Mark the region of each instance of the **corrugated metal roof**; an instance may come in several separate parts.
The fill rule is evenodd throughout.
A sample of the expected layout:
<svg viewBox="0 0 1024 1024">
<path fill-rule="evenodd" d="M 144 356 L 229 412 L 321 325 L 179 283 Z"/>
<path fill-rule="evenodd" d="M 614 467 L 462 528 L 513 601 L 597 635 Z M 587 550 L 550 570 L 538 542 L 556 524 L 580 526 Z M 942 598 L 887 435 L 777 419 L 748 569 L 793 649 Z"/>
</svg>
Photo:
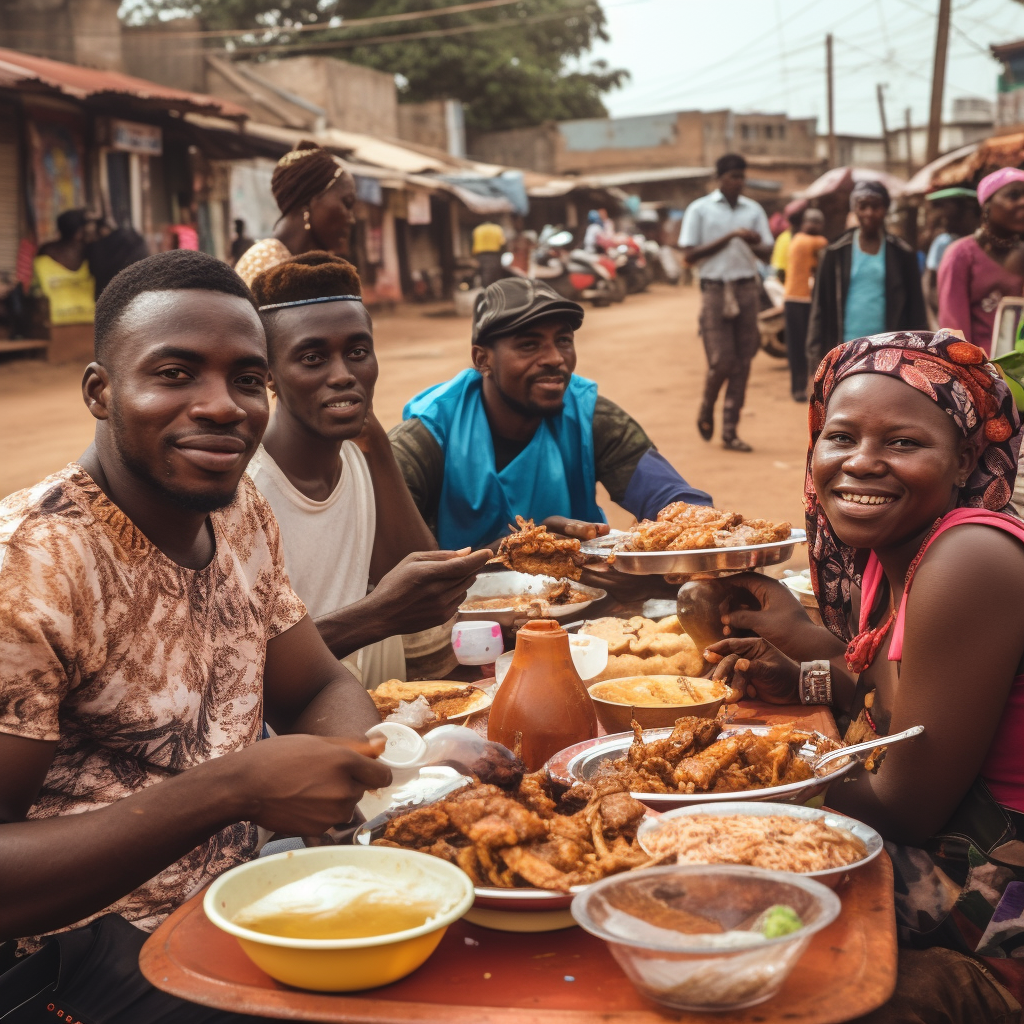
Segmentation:
<svg viewBox="0 0 1024 1024">
<path fill-rule="evenodd" d="M 97 70 L 34 56 L 17 51 L 0 48 L 0 85 L 14 87 L 24 82 L 35 81 L 79 100 L 102 95 L 124 95 L 176 110 L 213 114 L 232 119 L 245 119 L 250 116 L 243 107 L 226 100 L 161 85 L 118 72 Z"/>
<path fill-rule="evenodd" d="M 576 180 L 579 186 L 597 188 L 605 188 L 650 182 L 695 179 L 712 176 L 714 168 L 706 167 L 668 167 L 666 168 L 637 168 L 632 170 L 580 175 Z"/>
<path fill-rule="evenodd" d="M 313 139 L 328 148 L 341 152 L 346 166 L 352 173 L 377 178 L 383 187 L 400 188 L 411 186 L 453 194 L 473 212 L 489 215 L 504 212 L 514 212 L 514 206 L 508 199 L 476 195 L 467 189 L 435 177 L 432 173 L 437 167 L 449 172 L 454 168 L 397 144 L 374 139 L 368 136 L 331 129 L 319 131 L 290 129 L 251 121 L 242 128 L 221 119 L 189 113 L 185 118 L 188 122 L 204 129 L 236 133 L 241 139 L 247 135 L 277 142 L 289 148 L 302 139 Z"/>
</svg>

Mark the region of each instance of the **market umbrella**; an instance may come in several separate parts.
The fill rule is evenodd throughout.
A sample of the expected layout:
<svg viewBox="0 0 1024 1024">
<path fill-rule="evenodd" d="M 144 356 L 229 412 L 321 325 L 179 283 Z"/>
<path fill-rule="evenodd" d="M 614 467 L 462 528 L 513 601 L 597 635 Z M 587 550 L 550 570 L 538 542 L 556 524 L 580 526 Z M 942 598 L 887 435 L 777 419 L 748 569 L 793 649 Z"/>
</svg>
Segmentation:
<svg viewBox="0 0 1024 1024">
<path fill-rule="evenodd" d="M 844 166 L 831 169 L 817 179 L 806 189 L 795 194 L 796 198 L 810 200 L 837 193 L 851 192 L 855 184 L 862 181 L 880 181 L 894 198 L 904 192 L 907 182 L 903 179 L 883 171 L 854 167 Z"/>
</svg>

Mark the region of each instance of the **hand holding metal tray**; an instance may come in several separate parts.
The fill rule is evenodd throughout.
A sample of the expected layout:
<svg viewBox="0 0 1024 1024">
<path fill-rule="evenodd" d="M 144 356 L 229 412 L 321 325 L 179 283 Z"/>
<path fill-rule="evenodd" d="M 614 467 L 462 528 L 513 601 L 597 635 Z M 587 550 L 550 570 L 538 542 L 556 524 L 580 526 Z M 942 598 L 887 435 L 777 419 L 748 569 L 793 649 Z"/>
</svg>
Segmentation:
<svg viewBox="0 0 1024 1024">
<path fill-rule="evenodd" d="M 806 542 L 806 530 L 794 528 L 785 540 L 753 545 L 742 545 L 677 551 L 627 552 L 614 550 L 617 543 L 629 534 L 624 531 L 612 531 L 606 536 L 582 543 L 581 552 L 607 560 L 614 554 L 613 567 L 621 572 L 638 575 L 688 575 L 705 574 L 712 575 L 734 573 L 783 562 L 792 557 L 797 544 Z"/>
</svg>

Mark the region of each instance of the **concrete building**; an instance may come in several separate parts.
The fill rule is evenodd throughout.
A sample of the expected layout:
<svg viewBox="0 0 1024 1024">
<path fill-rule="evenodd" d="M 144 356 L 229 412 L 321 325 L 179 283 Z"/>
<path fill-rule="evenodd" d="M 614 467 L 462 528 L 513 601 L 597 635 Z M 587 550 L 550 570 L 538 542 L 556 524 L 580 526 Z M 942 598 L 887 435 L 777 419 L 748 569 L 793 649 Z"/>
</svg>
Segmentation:
<svg viewBox="0 0 1024 1024">
<path fill-rule="evenodd" d="M 55 60 L 103 70 L 118 71 L 123 70 L 121 25 L 118 18 L 119 0 L 4 0 L 0 14 L 0 46 Z"/>
<path fill-rule="evenodd" d="M 992 53 L 1001 64 L 1003 69 L 998 81 L 996 124 L 998 128 L 1008 128 L 1024 125 L 1024 39 L 1005 44 L 990 47 Z"/>
<path fill-rule="evenodd" d="M 289 127 L 314 129 L 325 127 L 392 138 L 398 137 L 397 95 L 393 76 L 362 66 L 327 57 L 304 56 L 258 62 L 233 62 L 221 56 L 206 55 L 206 91 L 244 106 L 261 122 Z"/>
<path fill-rule="evenodd" d="M 883 137 L 840 134 L 836 136 L 836 165 L 888 171 L 909 176 L 926 162 L 928 125 L 920 124 L 909 127 L 909 144 L 907 127 L 891 128 L 888 133 L 888 150 Z M 992 133 L 994 125 L 994 108 L 991 101 L 973 97 L 954 98 L 951 119 L 942 125 L 940 135 L 940 153 L 947 153 L 984 139 Z M 827 162 L 829 155 L 829 139 L 823 135 L 816 139 L 816 152 L 820 161 Z"/>
<path fill-rule="evenodd" d="M 783 114 L 717 112 L 687 111 L 614 119 L 591 119 L 547 123 L 535 128 L 476 134 L 469 139 L 469 152 L 473 158 L 555 174 L 580 174 L 607 173 L 635 168 L 701 167 L 713 165 L 715 160 L 728 151 L 739 151 L 750 157 L 815 162 L 816 119 L 792 119 Z"/>
</svg>

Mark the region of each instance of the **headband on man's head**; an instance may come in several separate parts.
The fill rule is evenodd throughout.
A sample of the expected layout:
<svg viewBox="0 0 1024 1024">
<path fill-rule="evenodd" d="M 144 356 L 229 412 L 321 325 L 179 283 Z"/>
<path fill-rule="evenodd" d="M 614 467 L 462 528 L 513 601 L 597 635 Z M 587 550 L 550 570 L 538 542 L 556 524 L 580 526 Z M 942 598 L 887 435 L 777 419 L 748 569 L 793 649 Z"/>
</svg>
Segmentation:
<svg viewBox="0 0 1024 1024">
<path fill-rule="evenodd" d="M 312 298 L 288 301 L 258 306 L 259 312 L 275 310 L 290 307 L 294 307 L 328 302 L 343 301 L 348 301 L 363 302 L 362 297 L 358 295 L 348 294 L 344 295 L 324 296 Z"/>
</svg>

